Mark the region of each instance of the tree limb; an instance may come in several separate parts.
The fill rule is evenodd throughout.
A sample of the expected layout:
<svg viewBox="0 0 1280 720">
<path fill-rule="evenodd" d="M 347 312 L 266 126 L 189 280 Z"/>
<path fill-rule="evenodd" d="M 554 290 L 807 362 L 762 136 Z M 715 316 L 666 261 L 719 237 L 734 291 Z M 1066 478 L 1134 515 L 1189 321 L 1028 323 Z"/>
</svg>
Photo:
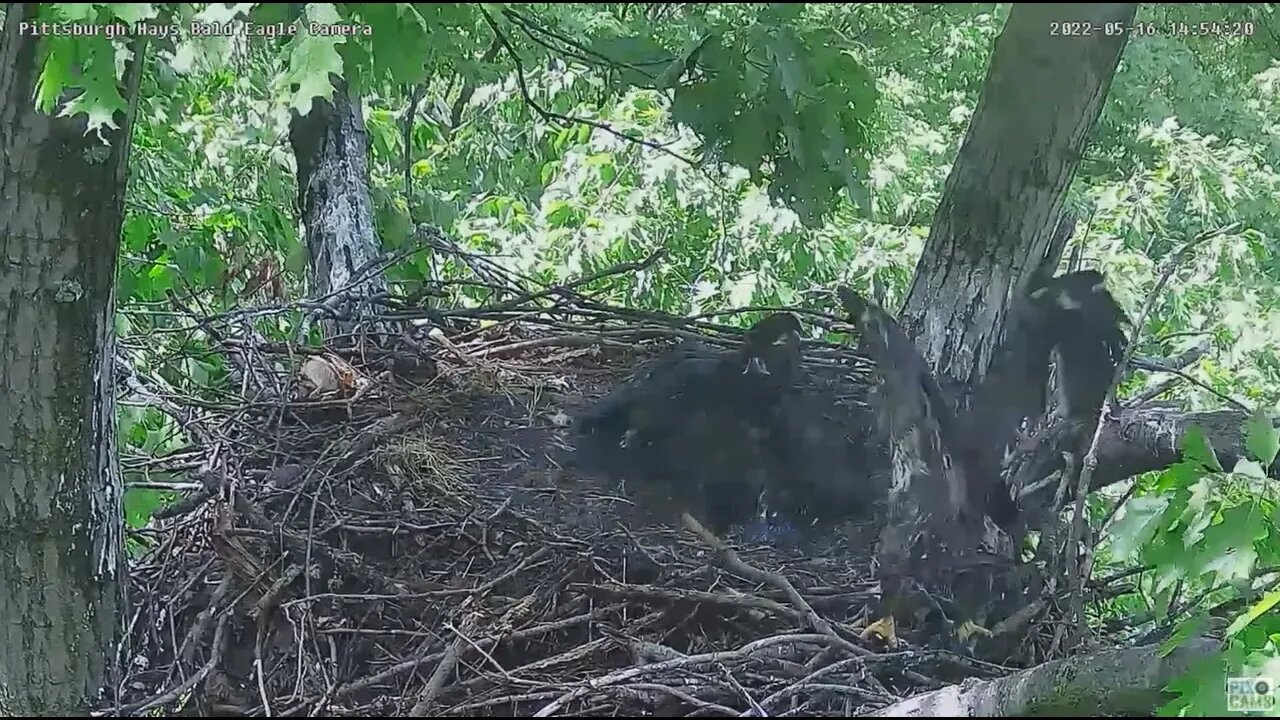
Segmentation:
<svg viewBox="0 0 1280 720">
<path fill-rule="evenodd" d="M 1197 426 L 1204 432 L 1224 469 L 1230 470 L 1240 458 L 1245 457 L 1242 439 L 1242 426 L 1249 417 L 1241 411 L 1230 409 L 1189 412 L 1165 405 L 1152 405 L 1122 410 L 1117 416 L 1108 417 L 1100 437 L 1098 450 L 1099 462 L 1090 485 L 1091 491 L 1145 472 L 1167 468 L 1181 460 L 1180 441 L 1190 427 Z M 1271 471 L 1273 476 L 1280 474 L 1276 468 Z"/>
<path fill-rule="evenodd" d="M 678 153 L 659 143 L 625 133 L 607 124 L 584 118 L 570 116 L 547 109 L 534 100 L 526 84 L 524 67 L 520 56 L 489 14 L 482 9 L 481 11 L 490 28 L 515 65 L 517 85 L 525 103 L 544 119 L 574 124 L 583 124 L 608 133 L 622 140 L 660 151 L 692 167 L 698 167 L 698 163 Z"/>
<path fill-rule="evenodd" d="M 990 717 L 1039 716 L 1051 717 L 1080 716 L 1150 716 L 1162 702 L 1165 685 L 1192 669 L 1194 664 L 1218 651 L 1219 641 L 1202 638 L 1189 641 L 1162 658 L 1157 644 L 1070 657 L 1041 665 L 1016 674 L 990 681 L 967 682 L 912 697 L 871 713 L 872 717 Z"/>
<path fill-rule="evenodd" d="M 1107 417 L 1102 424 L 1097 451 L 1097 465 L 1087 487 L 1092 492 L 1146 472 L 1165 469 L 1181 461 L 1181 440 L 1193 425 L 1201 429 L 1224 469 L 1231 470 L 1245 455 L 1243 444 L 1243 427 L 1249 415 L 1236 409 L 1221 409 L 1206 411 L 1187 411 L 1171 405 L 1154 403 L 1137 407 L 1125 407 Z M 1025 508 L 1042 507 L 1050 510 L 1061 507 L 1051 499 L 1056 483 L 1025 482 L 1034 472 L 1014 477 L 1015 487 L 1023 487 L 1021 502 Z M 1270 476 L 1280 479 L 1280 463 L 1269 470 Z"/>
</svg>

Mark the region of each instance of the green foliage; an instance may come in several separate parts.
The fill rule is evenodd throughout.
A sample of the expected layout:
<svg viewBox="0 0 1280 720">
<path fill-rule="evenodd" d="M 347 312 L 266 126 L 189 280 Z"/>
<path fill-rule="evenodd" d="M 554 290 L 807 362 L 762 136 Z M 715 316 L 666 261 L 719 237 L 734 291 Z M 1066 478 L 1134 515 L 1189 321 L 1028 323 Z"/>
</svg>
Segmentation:
<svg viewBox="0 0 1280 720">
<path fill-rule="evenodd" d="M 329 74 L 341 76 L 343 72 L 343 60 L 336 47 L 347 39 L 343 36 L 326 36 L 304 30 L 298 33 L 295 43 L 290 51 L 288 70 L 280 80 L 281 84 L 289 86 L 292 90 L 290 94 L 290 108 L 303 114 L 309 112 L 314 98 L 332 99 L 333 89 Z M 316 3 L 307 5 L 305 12 L 307 23 L 298 27 L 306 27 L 313 23 L 333 25 L 341 20 L 331 3 Z"/>
<path fill-rule="evenodd" d="M 787 15 L 794 17 L 801 6 L 785 5 L 764 16 L 768 19 L 731 36 L 711 35 L 691 46 L 688 52 L 670 61 L 676 69 L 698 63 L 699 78 L 676 89 L 671 108 L 672 119 L 693 129 L 715 156 L 750 171 L 752 182 L 764 182 L 766 166 L 774 168 L 769 186 L 773 198 L 785 201 L 807 224 L 820 221 L 833 200 L 833 193 L 843 187 L 860 207 L 867 209 L 870 201 L 864 179 L 870 165 L 864 149 L 868 142 L 867 124 L 875 110 L 877 95 L 871 76 L 847 47 L 832 43 L 831 33 L 817 30 L 802 32 L 777 22 Z M 658 86 L 673 83 L 670 71 L 664 71 Z"/>
<path fill-rule="evenodd" d="M 1273 611 L 1280 598 L 1280 495 L 1265 472 L 1275 459 L 1276 428 L 1261 414 L 1255 414 L 1242 428 L 1247 456 L 1231 472 L 1224 471 L 1214 450 L 1199 430 L 1187 434 L 1181 462 L 1143 481 L 1140 489 L 1123 507 L 1106 536 L 1108 555 L 1152 567 L 1146 587 L 1156 596 L 1156 615 L 1172 614 L 1174 595 L 1202 598 L 1202 602 L 1178 609 L 1187 616 L 1161 648 L 1166 652 L 1203 630 L 1210 615 L 1226 620 L 1226 651 L 1203 662 L 1188 675 L 1170 684 L 1177 697 L 1161 711 L 1163 715 L 1213 716 L 1225 713 L 1224 678 L 1266 674 L 1280 663 L 1280 616 Z"/>
<path fill-rule="evenodd" d="M 245 38 L 270 40 L 276 67 L 269 80 L 272 104 L 306 114 L 315 98 L 329 99 L 335 90 L 330 77 L 343 77 L 355 91 L 370 95 L 402 83 L 417 84 L 451 72 L 473 86 L 515 71 L 521 84 L 527 83 L 526 70 L 553 51 L 573 57 L 577 69 L 601 72 L 615 92 L 635 87 L 671 91 L 672 118 L 701 136 L 708 160 L 726 161 L 750 171 L 753 181 L 769 180 L 770 196 L 787 202 L 807 224 L 817 223 L 827 215 L 841 188 L 862 208 L 868 208 L 869 126 L 877 106 L 874 78 L 857 58 L 856 48 L 816 21 L 803 5 L 771 4 L 740 10 L 722 9 L 684 18 L 681 46 L 667 49 L 661 24 L 616 18 L 605 6 L 536 6 L 517 10 L 497 5 L 450 4 L 305 4 L 300 18 L 288 17 L 277 4 L 242 3 L 231 7 L 214 3 L 193 12 L 190 6 L 166 7 L 161 19 L 181 27 L 234 27 L 241 33 L 183 32 L 182 39 L 163 42 L 160 65 L 170 85 L 172 72 L 218 71 L 228 66 Z M 71 81 L 69 67 L 81 63 L 87 68 L 77 83 L 84 91 L 65 110 L 89 115 L 91 127 L 113 126 L 112 113 L 125 107 L 115 84 L 113 43 L 103 36 L 51 45 L 39 99 L 46 109 Z M 91 7 L 55 3 L 43 11 L 49 16 L 152 21 L 162 14 L 151 4 Z M 581 29 L 585 45 L 551 29 L 557 25 Z M 505 50 L 475 57 L 482 47 Z"/>
<path fill-rule="evenodd" d="M 144 528 L 156 510 L 176 500 L 176 493 L 154 487 L 134 487 L 140 483 L 174 483 L 182 480 L 169 473 L 153 473 L 148 470 L 150 458 L 163 456 L 179 449 L 183 443 L 181 434 L 174 420 L 154 408 L 121 404 L 117 436 L 122 458 L 126 488 L 122 499 L 126 527 L 133 532 Z M 149 545 L 145 538 L 135 532 L 126 535 L 126 551 L 132 556 L 139 556 Z"/>
<path fill-rule="evenodd" d="M 1257 459 L 1260 464 L 1265 467 L 1273 464 L 1277 455 L 1280 451 L 1280 429 L 1273 425 L 1272 421 L 1265 413 L 1257 412 L 1250 417 L 1247 425 L 1245 445 L 1249 455 Z"/>
<path fill-rule="evenodd" d="M 46 112 L 54 111 L 62 92 L 70 86 L 82 91 L 67 102 L 59 113 L 65 115 L 86 114 L 90 131 L 100 132 L 104 127 L 114 129 L 119 127 L 115 114 L 126 110 L 127 106 L 117 84 L 115 48 L 111 39 L 104 33 L 89 35 L 53 34 L 46 41 L 46 61 L 39 78 L 35 99 L 37 106 Z M 36 22 L 63 25 L 74 23 L 80 27 L 98 25 L 104 27 L 118 26 L 119 22 L 129 23 L 154 17 L 155 11 L 151 4 L 103 4 L 52 3 L 40 5 Z"/>
</svg>

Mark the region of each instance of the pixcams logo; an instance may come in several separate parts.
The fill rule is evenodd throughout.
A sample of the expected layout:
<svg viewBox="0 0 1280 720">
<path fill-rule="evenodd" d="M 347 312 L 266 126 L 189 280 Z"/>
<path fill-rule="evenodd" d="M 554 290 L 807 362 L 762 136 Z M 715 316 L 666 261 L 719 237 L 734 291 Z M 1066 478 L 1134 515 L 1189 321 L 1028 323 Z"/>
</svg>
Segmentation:
<svg viewBox="0 0 1280 720">
<path fill-rule="evenodd" d="M 1227 711 L 1232 712 L 1264 712 L 1272 710 L 1276 705 L 1275 682 L 1270 677 L 1232 677 L 1227 679 L 1226 688 Z"/>
</svg>

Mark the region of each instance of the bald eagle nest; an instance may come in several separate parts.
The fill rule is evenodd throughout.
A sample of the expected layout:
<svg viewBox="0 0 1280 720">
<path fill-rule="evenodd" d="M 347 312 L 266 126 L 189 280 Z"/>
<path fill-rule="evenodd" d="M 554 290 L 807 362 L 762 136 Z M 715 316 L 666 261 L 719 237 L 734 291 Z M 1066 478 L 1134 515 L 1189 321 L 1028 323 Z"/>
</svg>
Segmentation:
<svg viewBox="0 0 1280 720">
<path fill-rule="evenodd" d="M 249 392 L 224 390 L 218 400 L 181 401 L 158 392 L 159 376 L 127 367 L 123 386 L 181 421 L 193 443 L 185 451 L 138 466 L 125 462 L 128 478 L 163 488 L 158 478 L 186 474 L 197 479 L 130 534 L 130 613 L 120 655 L 123 675 L 101 714 L 445 716 L 658 715 L 847 715 L 883 707 L 905 696 L 967 677 L 1002 675 L 1006 670 L 948 652 L 906 647 L 882 653 L 858 639 L 879 596 L 871 562 L 878 527 L 870 520 L 829 523 L 786 543 L 730 531 L 720 539 L 638 502 L 629 488 L 573 466 L 573 416 L 679 337 L 699 337 L 715 345 L 733 334 L 710 324 L 682 326 L 599 313 L 588 321 L 435 323 L 431 331 L 400 333 L 400 342 L 319 348 L 225 341 L 219 349 Z M 806 342 L 804 366 L 846 415 L 829 419 L 858 434 L 863 392 L 847 378 L 867 370 L 850 348 Z"/>
<path fill-rule="evenodd" d="M 806 390 L 787 411 L 805 418 L 801 434 L 787 439 L 811 487 L 800 501 L 814 520 L 794 534 L 763 533 L 738 519 L 712 530 L 580 459 L 577 417 L 681 339 L 721 348 L 739 346 L 743 333 L 725 325 L 608 307 L 579 292 L 586 284 L 651 265 L 656 257 L 565 285 L 537 290 L 439 238 L 425 240 L 435 251 L 454 254 L 496 298 L 485 308 L 426 311 L 412 303 L 300 303 L 292 308 L 326 320 L 346 341 L 324 347 L 265 341 L 251 325 L 279 314 L 280 307 L 203 317 L 174 299 L 185 333 L 229 371 L 225 384 L 184 401 L 176 390 L 190 355 L 153 357 L 151 338 L 122 338 L 121 387 L 127 399 L 156 407 L 182 429 L 188 444 L 164 457 L 122 457 L 131 501 L 168 487 L 167 502 L 130 531 L 129 613 L 119 655 L 121 675 L 97 715 L 614 716 L 845 716 L 867 713 L 963 679 L 1007 676 L 1012 669 L 906 643 L 889 652 L 862 639 L 882 596 L 873 556 L 884 513 L 860 491 L 838 499 L 861 512 L 822 513 L 826 492 L 860 484 L 883 496 L 890 460 L 849 455 L 849 447 L 875 453 L 871 361 L 843 344 L 806 340 L 799 353 Z M 750 455 L 699 456 L 698 443 L 710 436 L 694 435 L 659 468 L 675 484 L 697 485 L 699 464 L 724 461 L 751 474 Z M 679 410 L 670 429 L 651 417 L 628 427 L 680 439 Z M 848 331 L 841 318 L 798 310 L 807 323 Z M 1020 635 L 1053 634 L 1024 621 Z"/>
</svg>

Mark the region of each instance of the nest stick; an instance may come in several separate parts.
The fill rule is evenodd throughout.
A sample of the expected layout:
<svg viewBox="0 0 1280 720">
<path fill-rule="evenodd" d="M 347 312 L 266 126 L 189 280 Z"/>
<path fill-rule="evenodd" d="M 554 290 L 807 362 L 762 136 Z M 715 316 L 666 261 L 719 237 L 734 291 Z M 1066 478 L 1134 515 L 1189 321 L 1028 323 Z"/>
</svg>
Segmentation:
<svg viewBox="0 0 1280 720">
<path fill-rule="evenodd" d="M 409 717 L 428 717 L 432 705 L 435 698 L 443 688 L 446 678 L 455 670 L 465 639 L 459 634 L 444 653 L 425 686 L 418 701 L 409 712 Z"/>
<path fill-rule="evenodd" d="M 812 629 L 830 638 L 834 644 L 858 655 L 871 655 L 871 651 L 862 648 L 839 636 L 828 622 L 820 616 L 787 579 L 779 574 L 759 569 L 748 564 L 739 557 L 736 552 L 703 526 L 696 518 L 685 511 L 681 518 L 686 529 L 698 536 L 703 542 L 715 550 L 719 560 L 726 569 L 754 582 L 770 585 L 784 593 L 788 600 L 801 614 Z"/>
<path fill-rule="evenodd" d="M 593 690 L 614 686 L 634 679 L 659 674 L 673 670 L 705 665 L 741 661 L 765 649 L 776 645 L 818 641 L 833 642 L 832 638 L 825 634 L 810 635 L 779 635 L 755 641 L 731 651 L 719 651 L 687 656 L 650 664 L 621 669 L 588 681 L 573 688 L 539 710 L 533 717 L 550 717 L 571 702 L 581 699 Z M 837 637 L 835 641 L 844 644 L 843 640 Z"/>
</svg>

